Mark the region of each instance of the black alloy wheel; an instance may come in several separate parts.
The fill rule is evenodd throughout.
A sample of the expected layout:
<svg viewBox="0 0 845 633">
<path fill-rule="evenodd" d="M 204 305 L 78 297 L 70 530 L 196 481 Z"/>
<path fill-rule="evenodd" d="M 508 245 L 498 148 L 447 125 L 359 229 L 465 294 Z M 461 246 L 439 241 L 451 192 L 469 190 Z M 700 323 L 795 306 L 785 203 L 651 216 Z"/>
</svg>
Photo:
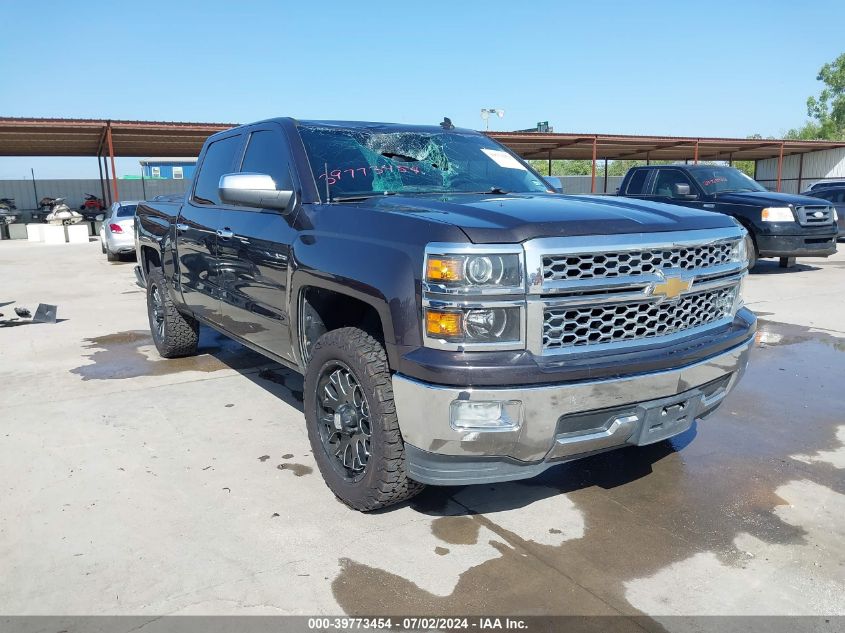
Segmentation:
<svg viewBox="0 0 845 633">
<path fill-rule="evenodd" d="M 319 434 L 323 448 L 330 460 L 334 470 L 346 480 L 352 482 L 360 480 L 366 472 L 370 456 L 371 429 L 370 420 L 370 407 L 361 385 L 350 368 L 344 363 L 338 360 L 333 360 L 326 363 L 321 369 L 317 383 L 316 404 L 316 416 L 319 426 Z"/>
</svg>

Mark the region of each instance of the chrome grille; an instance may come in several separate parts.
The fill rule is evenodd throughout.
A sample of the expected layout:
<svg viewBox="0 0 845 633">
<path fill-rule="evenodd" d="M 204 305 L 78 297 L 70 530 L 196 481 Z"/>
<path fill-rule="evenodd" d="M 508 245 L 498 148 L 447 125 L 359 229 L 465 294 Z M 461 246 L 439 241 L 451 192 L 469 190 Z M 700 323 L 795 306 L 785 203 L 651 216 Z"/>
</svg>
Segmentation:
<svg viewBox="0 0 845 633">
<path fill-rule="evenodd" d="M 810 226 L 831 224 L 833 221 L 833 215 L 829 206 L 800 206 L 795 208 L 798 215 L 799 223 L 804 226 Z"/>
<path fill-rule="evenodd" d="M 542 343 L 544 350 L 559 350 L 567 348 L 606 344 L 667 335 L 711 324 L 731 315 L 737 289 L 736 285 L 708 291 L 684 295 L 678 301 L 657 303 L 650 301 L 643 301 L 596 306 L 564 307 L 545 307 Z"/>
<path fill-rule="evenodd" d="M 688 247 L 577 254 L 544 255 L 542 259 L 544 281 L 560 281 L 642 275 L 665 269 L 700 269 L 730 263 L 734 242 L 719 242 L 710 244 Z"/>
</svg>

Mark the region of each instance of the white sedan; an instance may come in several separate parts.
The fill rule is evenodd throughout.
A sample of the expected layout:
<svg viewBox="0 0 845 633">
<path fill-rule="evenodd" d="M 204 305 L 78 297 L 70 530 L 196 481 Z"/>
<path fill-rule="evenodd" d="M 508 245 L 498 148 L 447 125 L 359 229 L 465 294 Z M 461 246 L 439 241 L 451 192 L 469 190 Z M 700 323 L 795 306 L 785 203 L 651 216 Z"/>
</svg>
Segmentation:
<svg viewBox="0 0 845 633">
<path fill-rule="evenodd" d="M 134 218 L 138 201 L 120 201 L 112 204 L 107 213 L 100 229 L 100 239 L 102 251 L 109 261 L 116 261 L 121 255 L 135 252 L 134 229 Z"/>
</svg>

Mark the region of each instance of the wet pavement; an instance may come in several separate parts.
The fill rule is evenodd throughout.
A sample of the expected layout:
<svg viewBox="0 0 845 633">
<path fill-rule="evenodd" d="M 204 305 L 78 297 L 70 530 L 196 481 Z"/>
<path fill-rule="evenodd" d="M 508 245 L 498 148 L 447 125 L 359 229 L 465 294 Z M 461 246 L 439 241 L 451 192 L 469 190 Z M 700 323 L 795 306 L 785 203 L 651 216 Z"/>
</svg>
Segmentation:
<svg viewBox="0 0 845 633">
<path fill-rule="evenodd" d="M 741 385 L 713 415 L 669 442 L 607 453 L 550 469 L 537 479 L 509 484 L 429 489 L 404 506 L 367 515 L 352 512 L 333 498 L 315 470 L 303 423 L 301 377 L 212 332 L 203 330 L 200 356 L 168 362 L 158 358 L 148 336 L 143 294 L 134 292 L 131 264 L 107 266 L 96 245 L 52 247 L 4 242 L 0 247 L 0 268 L 21 271 L 2 290 L 1 302 L 59 304 L 60 324 L 0 329 L 0 361 L 4 385 L 0 408 L 0 550 L 6 581 L 0 585 L 0 613 L 153 614 L 594 614 L 631 616 L 640 630 L 684 630 L 676 614 L 845 614 L 845 257 L 807 262 L 786 272 L 767 261 L 747 282 L 746 297 L 761 320 L 751 364 Z M 47 274 L 57 264 L 78 272 L 71 288 Z"/>
</svg>

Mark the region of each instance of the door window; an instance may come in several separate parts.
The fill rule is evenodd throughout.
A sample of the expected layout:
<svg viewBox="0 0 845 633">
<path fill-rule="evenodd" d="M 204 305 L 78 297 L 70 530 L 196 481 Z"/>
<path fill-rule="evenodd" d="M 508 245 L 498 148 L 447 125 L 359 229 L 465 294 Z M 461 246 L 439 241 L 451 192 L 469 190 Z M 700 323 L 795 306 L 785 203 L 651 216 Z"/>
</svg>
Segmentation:
<svg viewBox="0 0 845 633">
<path fill-rule="evenodd" d="M 660 197 L 677 198 L 674 185 L 679 184 L 685 184 L 689 186 L 691 194 L 695 192 L 693 184 L 687 175 L 680 171 L 675 169 L 660 169 L 658 172 L 654 187 L 655 195 Z"/>
<path fill-rule="evenodd" d="M 239 146 L 241 136 L 231 136 L 214 142 L 208 147 L 199 172 L 194 192 L 194 201 L 203 204 L 217 205 L 221 204 L 219 196 L 219 181 L 221 176 L 232 171 L 235 153 Z"/>
<path fill-rule="evenodd" d="M 627 186 L 625 193 L 629 195 L 643 195 L 645 185 L 649 171 L 645 169 L 637 169 L 632 175 Z"/>
<path fill-rule="evenodd" d="M 279 134 L 271 130 L 261 130 L 251 133 L 240 171 L 271 175 L 276 185 L 276 190 L 291 191 L 293 187 L 290 171 L 290 160 L 283 137 Z"/>
</svg>

